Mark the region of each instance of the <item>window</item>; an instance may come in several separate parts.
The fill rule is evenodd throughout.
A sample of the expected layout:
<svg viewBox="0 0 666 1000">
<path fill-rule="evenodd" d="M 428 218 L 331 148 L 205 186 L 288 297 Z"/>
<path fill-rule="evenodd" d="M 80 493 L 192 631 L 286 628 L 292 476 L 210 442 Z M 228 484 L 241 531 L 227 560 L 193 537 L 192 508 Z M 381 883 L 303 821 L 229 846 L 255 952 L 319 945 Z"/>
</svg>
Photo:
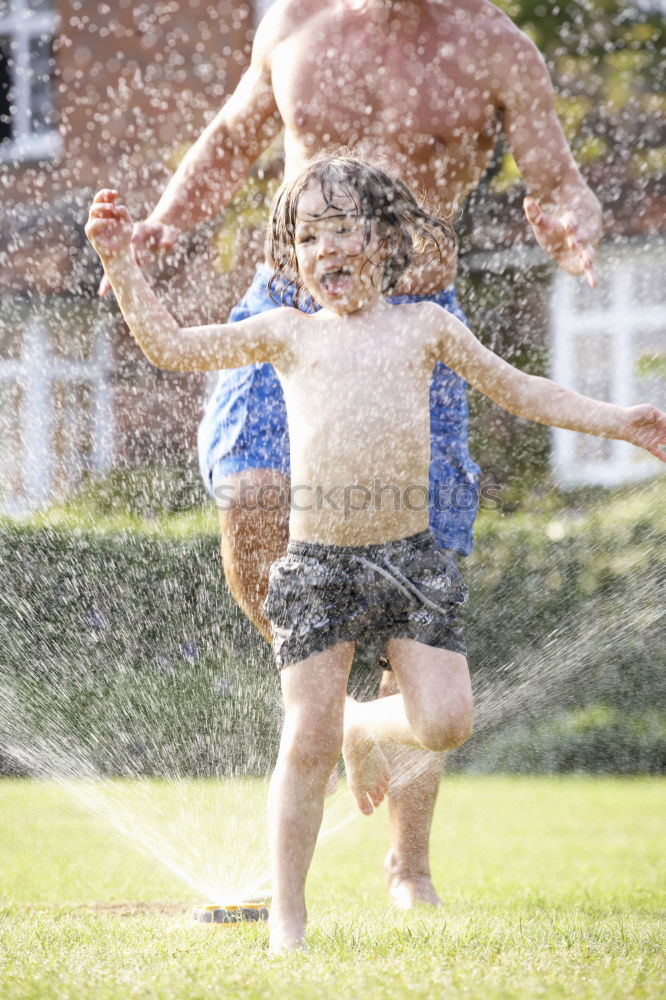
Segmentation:
<svg viewBox="0 0 666 1000">
<path fill-rule="evenodd" d="M 51 0 L 0 0 L 0 162 L 48 158 L 56 154 L 61 147 L 61 138 L 55 127 L 55 112 L 53 96 L 53 42 L 58 16 L 52 8 Z"/>
<path fill-rule="evenodd" d="M 108 373 L 112 365 L 109 311 L 102 306 L 68 298 L 52 299 L 40 306 L 19 302 L 4 301 L 0 309 L 0 509 L 9 514 L 18 514 L 36 509 L 63 498 L 81 485 L 89 473 L 109 470 L 113 455 L 113 415 Z"/>
<path fill-rule="evenodd" d="M 640 245 L 630 244 L 605 250 L 600 256 L 600 281 L 598 289 L 590 289 L 582 280 L 559 272 L 555 280 L 551 308 L 553 350 L 552 379 L 576 391 L 621 405 L 649 402 L 666 410 L 666 284 L 663 279 L 666 266 L 666 243 L 654 241 Z M 558 429 L 553 432 L 554 451 L 553 459 L 556 481 L 563 486 L 594 484 L 608 486 L 648 477 L 663 467 L 656 458 L 624 442 L 602 439 Z"/>
</svg>

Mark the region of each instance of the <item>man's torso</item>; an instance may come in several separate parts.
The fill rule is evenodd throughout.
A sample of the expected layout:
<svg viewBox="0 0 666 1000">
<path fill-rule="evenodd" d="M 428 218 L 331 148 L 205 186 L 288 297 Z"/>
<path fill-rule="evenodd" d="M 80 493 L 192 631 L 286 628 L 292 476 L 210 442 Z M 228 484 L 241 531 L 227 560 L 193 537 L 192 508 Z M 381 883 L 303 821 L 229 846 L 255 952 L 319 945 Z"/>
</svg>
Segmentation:
<svg viewBox="0 0 666 1000">
<path fill-rule="evenodd" d="M 506 75 L 507 45 L 520 43 L 520 33 L 503 14 L 485 0 L 469 0 L 463 3 L 361 4 L 357 7 L 349 0 L 323 5 L 312 0 L 296 5 L 296 0 L 283 6 L 282 30 L 269 55 L 272 84 L 277 106 L 285 125 L 286 172 L 299 168 L 304 160 L 324 150 L 345 146 L 358 154 L 381 158 L 410 185 L 436 199 L 440 212 L 454 211 L 478 181 L 490 159 L 500 126 L 500 94 Z"/>
</svg>

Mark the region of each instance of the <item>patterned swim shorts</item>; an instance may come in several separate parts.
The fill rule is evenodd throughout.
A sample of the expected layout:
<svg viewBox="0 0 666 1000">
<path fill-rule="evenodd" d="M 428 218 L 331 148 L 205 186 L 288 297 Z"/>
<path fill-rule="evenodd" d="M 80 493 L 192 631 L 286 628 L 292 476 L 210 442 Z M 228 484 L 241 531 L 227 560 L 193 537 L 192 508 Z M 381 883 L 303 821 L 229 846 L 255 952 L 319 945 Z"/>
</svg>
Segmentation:
<svg viewBox="0 0 666 1000">
<path fill-rule="evenodd" d="M 410 537 L 377 545 L 358 547 L 335 546 L 299 541 L 290 541 L 286 555 L 271 565 L 268 593 L 263 610 L 272 625 L 274 654 L 280 669 L 341 642 L 374 639 L 406 638 L 466 655 L 462 609 L 467 599 L 467 590 L 454 560 L 436 546 L 430 529 Z"/>
</svg>

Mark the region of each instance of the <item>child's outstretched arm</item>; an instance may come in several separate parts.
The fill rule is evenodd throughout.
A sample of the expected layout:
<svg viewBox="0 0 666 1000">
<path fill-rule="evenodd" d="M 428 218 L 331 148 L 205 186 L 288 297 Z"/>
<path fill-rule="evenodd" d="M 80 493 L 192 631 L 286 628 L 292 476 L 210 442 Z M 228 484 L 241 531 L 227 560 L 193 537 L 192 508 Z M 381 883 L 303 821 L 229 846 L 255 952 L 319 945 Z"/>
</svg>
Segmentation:
<svg viewBox="0 0 666 1000">
<path fill-rule="evenodd" d="M 159 368 L 185 371 L 230 368 L 261 361 L 279 362 L 287 356 L 286 325 L 281 315 L 275 318 L 273 312 L 281 314 L 281 310 L 255 316 L 237 323 L 186 328 L 181 328 L 173 317 L 159 301 L 146 281 L 131 252 L 130 246 L 133 226 L 129 211 L 119 200 L 118 192 L 106 189 L 99 192 L 93 199 L 85 232 L 100 258 L 126 322 L 146 357 Z"/>
<path fill-rule="evenodd" d="M 463 324 L 436 305 L 438 313 L 435 320 L 439 325 L 438 358 L 461 375 L 470 383 L 509 412 L 539 423 L 587 433 L 598 436 L 629 441 L 666 462 L 666 414 L 648 404 L 630 407 L 623 407 L 595 400 L 568 389 L 546 378 L 527 374 L 514 367 L 483 346 Z"/>
</svg>

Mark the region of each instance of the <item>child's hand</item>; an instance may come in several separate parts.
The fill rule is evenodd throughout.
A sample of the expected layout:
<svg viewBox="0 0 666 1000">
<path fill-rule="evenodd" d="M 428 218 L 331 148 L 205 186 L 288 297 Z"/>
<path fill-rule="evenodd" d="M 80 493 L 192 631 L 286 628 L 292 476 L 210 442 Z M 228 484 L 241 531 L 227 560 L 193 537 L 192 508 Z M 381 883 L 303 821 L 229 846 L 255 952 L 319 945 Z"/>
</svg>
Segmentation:
<svg viewBox="0 0 666 1000">
<path fill-rule="evenodd" d="M 646 450 L 664 462 L 666 462 L 666 414 L 649 404 L 645 404 L 627 408 L 627 422 L 624 439 Z"/>
<path fill-rule="evenodd" d="M 94 198 L 89 213 L 89 220 L 85 228 L 85 234 L 102 260 L 129 248 L 133 230 L 133 224 L 129 213 L 126 207 L 118 201 L 119 196 L 116 190 L 104 189 L 97 193 Z"/>
<path fill-rule="evenodd" d="M 159 252 L 172 249 L 181 235 L 181 231 L 175 226 L 148 220 L 134 223 L 131 245 L 132 252 L 139 266 L 147 267 L 151 256 Z M 98 293 L 101 297 L 106 297 L 111 287 L 106 275 L 104 275 L 99 286 Z"/>
</svg>

